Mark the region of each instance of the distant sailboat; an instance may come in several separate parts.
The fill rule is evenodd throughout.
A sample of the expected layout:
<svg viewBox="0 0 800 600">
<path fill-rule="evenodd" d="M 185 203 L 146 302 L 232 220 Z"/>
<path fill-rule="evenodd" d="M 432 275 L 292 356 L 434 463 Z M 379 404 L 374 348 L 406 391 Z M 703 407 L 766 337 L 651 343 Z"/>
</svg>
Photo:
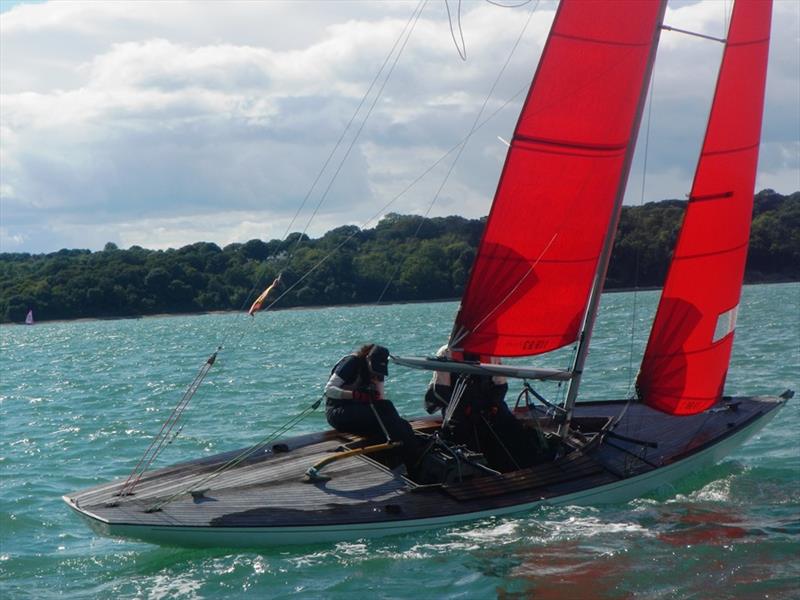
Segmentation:
<svg viewBox="0 0 800 600">
<path fill-rule="evenodd" d="M 33 325 L 34 323 L 34 318 L 32 309 L 29 309 L 24 322 L 27 325 Z"/>
<path fill-rule="evenodd" d="M 624 501 L 669 484 L 726 456 L 765 426 L 790 397 L 723 396 L 740 296 L 752 207 L 765 84 L 771 13 L 770 0 L 735 1 L 708 126 L 685 218 L 637 381 L 638 399 L 575 403 L 622 204 L 622 199 L 666 7 L 666 0 L 562 0 L 512 139 L 493 204 L 449 342 L 450 350 L 486 356 L 534 356 L 577 343 L 576 357 L 568 371 L 435 358 L 393 358 L 396 364 L 453 374 L 453 403 L 471 375 L 519 378 L 544 406 L 528 402 L 514 413 L 530 433 L 558 448 L 545 463 L 498 473 L 465 449 L 440 443 L 435 433 L 442 423 L 437 418 L 413 422 L 418 434 L 430 442 L 420 464 L 425 477 L 407 477 L 391 444 L 368 447 L 362 438 L 331 431 L 310 434 L 145 472 L 153 457 L 141 461 L 129 478 L 70 494 L 63 499 L 100 533 L 160 543 L 205 546 L 251 546 L 348 540 L 402 533 L 527 510 L 543 504 L 587 504 Z M 570 389 L 562 406 L 547 402 L 526 383 L 534 380 L 567 381 Z M 166 443 L 170 430 L 152 443 Z"/>
</svg>

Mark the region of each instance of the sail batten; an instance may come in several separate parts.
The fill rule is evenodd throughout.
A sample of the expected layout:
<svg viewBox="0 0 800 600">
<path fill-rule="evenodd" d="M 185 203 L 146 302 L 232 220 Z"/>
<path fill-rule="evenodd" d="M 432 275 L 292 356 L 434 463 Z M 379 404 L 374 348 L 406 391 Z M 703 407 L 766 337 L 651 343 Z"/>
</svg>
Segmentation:
<svg viewBox="0 0 800 600">
<path fill-rule="evenodd" d="M 746 242 L 741 244 L 727 248 L 716 249 L 712 251 L 704 252 L 700 252 L 692 254 L 682 254 L 684 255 L 674 257 L 673 262 L 685 261 L 699 258 L 715 256 L 738 252 L 748 247 L 749 243 Z"/>
<path fill-rule="evenodd" d="M 589 44 L 596 44 L 606 46 L 629 47 L 649 47 L 649 42 L 645 43 L 641 42 L 626 42 L 617 40 L 610 38 L 602 38 L 583 36 L 570 35 L 556 32 L 552 34 L 552 37 L 581 42 Z"/>
<path fill-rule="evenodd" d="M 736 148 L 732 148 L 710 151 L 702 153 L 701 157 L 709 157 L 722 155 L 729 154 L 736 154 L 736 153 L 758 149 L 760 145 L 759 143 L 749 145 Z"/>
<path fill-rule="evenodd" d="M 671 414 L 692 414 L 708 409 L 722 396 L 733 342 L 748 245 L 761 128 L 771 17 L 771 0 L 737 0 L 732 13 L 728 40 L 724 51 L 707 129 L 686 211 L 637 382 L 639 394 L 646 404 Z"/>
<path fill-rule="evenodd" d="M 711 193 L 700 196 L 690 197 L 690 201 L 696 202 L 701 201 L 717 200 L 729 198 L 733 196 L 733 191 L 725 191 L 727 192 L 715 193 Z"/>
<path fill-rule="evenodd" d="M 635 140 L 641 104 L 664 5 L 660 0 L 617 0 L 603 3 L 563 0 L 559 7 L 531 87 L 519 118 L 453 331 L 458 333 L 459 345 L 466 351 L 481 355 L 510 356 L 536 355 L 571 344 L 578 338 L 606 237 Z"/>
<path fill-rule="evenodd" d="M 520 135 L 516 135 L 512 138 L 512 142 L 523 142 L 563 148 L 577 149 L 602 152 L 624 152 L 628 145 L 628 141 L 606 144 L 600 144 L 588 142 L 571 141 L 541 138 L 530 136 Z"/>
</svg>

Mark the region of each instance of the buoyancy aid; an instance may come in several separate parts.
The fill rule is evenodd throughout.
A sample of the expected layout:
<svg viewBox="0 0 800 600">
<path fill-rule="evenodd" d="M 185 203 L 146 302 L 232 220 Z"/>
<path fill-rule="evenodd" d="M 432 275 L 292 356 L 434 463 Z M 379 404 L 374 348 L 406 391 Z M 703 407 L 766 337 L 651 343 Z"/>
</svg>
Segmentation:
<svg viewBox="0 0 800 600">
<path fill-rule="evenodd" d="M 379 398 L 383 398 L 383 382 L 373 382 L 366 358 L 355 354 L 348 354 L 338 361 L 331 370 L 331 374 L 325 389 L 325 393 L 328 400 L 339 402 L 343 400 L 350 400 L 350 393 L 344 396 L 340 395 L 342 391 L 351 392 L 368 388 L 377 393 Z"/>
</svg>

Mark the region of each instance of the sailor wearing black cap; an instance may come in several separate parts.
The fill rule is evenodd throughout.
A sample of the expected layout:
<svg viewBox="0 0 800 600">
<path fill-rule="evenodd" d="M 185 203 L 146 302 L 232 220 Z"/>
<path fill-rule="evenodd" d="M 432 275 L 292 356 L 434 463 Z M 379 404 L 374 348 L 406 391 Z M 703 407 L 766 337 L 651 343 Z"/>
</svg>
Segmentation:
<svg viewBox="0 0 800 600">
<path fill-rule="evenodd" d="M 389 350 L 382 346 L 371 344 L 362 347 L 358 352 L 343 357 L 333 368 L 325 388 L 326 404 L 326 416 L 329 424 L 338 431 L 360 435 L 372 440 L 384 440 L 387 433 L 392 442 L 402 442 L 400 449 L 408 471 L 412 470 L 419 454 L 418 445 L 411 425 L 399 415 L 392 402 L 384 398 L 384 380 L 388 373 Z"/>
</svg>

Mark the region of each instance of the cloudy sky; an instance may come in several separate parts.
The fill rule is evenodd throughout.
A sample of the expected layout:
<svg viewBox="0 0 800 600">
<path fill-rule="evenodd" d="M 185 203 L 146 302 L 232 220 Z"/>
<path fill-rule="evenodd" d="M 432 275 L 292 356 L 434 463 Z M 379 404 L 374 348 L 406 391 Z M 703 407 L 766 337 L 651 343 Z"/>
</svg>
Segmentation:
<svg viewBox="0 0 800 600">
<path fill-rule="evenodd" d="M 386 212 L 478 217 L 487 213 L 506 149 L 500 138 L 508 139 L 554 13 L 555 2 L 542 0 L 511 9 L 480 0 L 462 2 L 460 18 L 467 60 L 462 60 L 451 33 L 445 0 L 428 1 L 386 83 L 379 77 L 332 158 L 332 151 L 394 45 L 418 5 L 416 1 L 317 1 L 73 1 L 23 2 L 0 0 L 0 251 L 49 252 L 65 247 L 99 249 L 110 240 L 121 247 L 173 248 L 200 240 L 221 244 L 283 237 L 288 228 L 315 236 L 343 223 L 371 226 Z M 708 111 L 722 45 L 664 31 L 654 79 L 651 120 L 644 123 L 625 201 L 629 203 L 683 197 L 688 191 Z M 757 187 L 789 193 L 800 189 L 800 1 L 775 0 L 765 116 Z M 729 0 L 671 2 L 666 24 L 723 37 Z M 435 201 L 455 153 L 436 163 L 467 134 L 523 27 L 524 35 L 483 113 L 485 124 L 474 134 Z M 454 19 L 458 1 L 449 0 Z M 321 178 L 311 187 L 329 157 Z M 509 5 L 522 0 L 495 0 Z"/>
</svg>

